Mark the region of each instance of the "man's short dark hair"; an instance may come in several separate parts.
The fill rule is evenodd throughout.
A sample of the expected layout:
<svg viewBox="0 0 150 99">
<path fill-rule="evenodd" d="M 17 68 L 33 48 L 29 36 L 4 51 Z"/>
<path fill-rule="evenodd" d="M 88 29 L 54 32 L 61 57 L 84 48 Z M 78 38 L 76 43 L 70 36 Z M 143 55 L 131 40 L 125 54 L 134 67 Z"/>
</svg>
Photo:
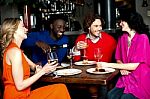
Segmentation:
<svg viewBox="0 0 150 99">
<path fill-rule="evenodd" d="M 104 22 L 103 18 L 96 14 L 88 14 L 85 18 L 83 24 L 84 31 L 86 32 L 90 31 L 88 29 L 95 20 L 96 19 L 100 19 L 102 24 L 102 26 L 103 26 L 105 22 Z"/>
<path fill-rule="evenodd" d="M 53 15 L 53 17 L 52 15 L 48 21 L 50 21 L 47 23 L 52 24 L 53 24 L 54 21 L 58 19 L 61 19 L 65 21 L 66 23 L 67 19 L 68 21 L 67 16 L 61 15 Z"/>
</svg>

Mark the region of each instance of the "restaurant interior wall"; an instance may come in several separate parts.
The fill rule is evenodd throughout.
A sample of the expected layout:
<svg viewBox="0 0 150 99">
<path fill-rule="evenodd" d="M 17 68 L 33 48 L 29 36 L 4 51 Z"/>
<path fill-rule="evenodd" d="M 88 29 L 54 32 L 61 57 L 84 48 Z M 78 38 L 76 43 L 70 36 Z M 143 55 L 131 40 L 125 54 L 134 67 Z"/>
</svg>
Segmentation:
<svg viewBox="0 0 150 99">
<path fill-rule="evenodd" d="M 142 4 L 143 0 L 136 0 L 136 11 L 140 13 L 144 19 L 144 21 L 149 27 L 150 29 L 150 13 L 149 15 L 150 7 L 150 0 L 147 0 L 148 6 L 147 7 L 143 7 Z"/>
</svg>

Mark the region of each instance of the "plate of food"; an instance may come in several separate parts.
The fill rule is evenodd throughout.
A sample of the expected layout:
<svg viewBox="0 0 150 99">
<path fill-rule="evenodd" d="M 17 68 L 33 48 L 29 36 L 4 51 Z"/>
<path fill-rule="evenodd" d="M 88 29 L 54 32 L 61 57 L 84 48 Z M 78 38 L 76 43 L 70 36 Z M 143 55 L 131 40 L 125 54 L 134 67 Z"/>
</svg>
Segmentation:
<svg viewBox="0 0 150 99">
<path fill-rule="evenodd" d="M 111 68 L 90 68 L 86 70 L 88 73 L 97 74 L 105 74 L 110 73 L 115 71 L 115 69 Z"/>
<path fill-rule="evenodd" d="M 80 61 L 73 63 L 76 65 L 95 65 L 96 63 L 96 61 L 90 61 L 86 60 L 88 61 Z"/>
<path fill-rule="evenodd" d="M 56 67 L 59 68 L 65 68 L 71 65 L 68 63 L 62 63 L 58 66 Z"/>
<path fill-rule="evenodd" d="M 55 71 L 56 74 L 57 72 L 57 75 L 66 76 L 70 75 L 74 75 L 78 74 L 82 72 L 83 71 L 79 69 L 75 69 L 71 68 L 73 69 L 63 69 Z"/>
</svg>

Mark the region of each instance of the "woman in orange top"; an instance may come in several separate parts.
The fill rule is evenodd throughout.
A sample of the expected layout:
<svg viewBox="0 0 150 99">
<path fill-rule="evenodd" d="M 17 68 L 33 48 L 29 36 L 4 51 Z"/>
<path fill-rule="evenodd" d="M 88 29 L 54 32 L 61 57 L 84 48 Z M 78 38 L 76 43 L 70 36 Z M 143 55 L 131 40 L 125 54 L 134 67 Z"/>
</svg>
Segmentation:
<svg viewBox="0 0 150 99">
<path fill-rule="evenodd" d="M 36 81 L 43 75 L 47 73 L 52 72 L 56 69 L 57 64 L 55 62 L 48 64 L 48 63 L 43 67 L 40 66 L 35 64 L 29 59 L 28 59 L 26 55 L 21 51 L 20 46 L 23 40 L 27 38 L 27 30 L 24 26 L 23 22 L 20 19 L 16 18 L 8 18 L 4 20 L 4 21 L 1 28 L 2 37 L 3 45 L 2 43 L 3 52 L 2 50 L 3 62 L 3 79 L 5 88 L 4 91 L 4 99 L 70 99 L 70 96 L 66 87 L 64 84 L 56 84 L 43 87 L 30 91 L 30 86 Z M 33 71 L 34 70 L 37 72 L 32 76 L 30 78 L 30 67 Z"/>
</svg>

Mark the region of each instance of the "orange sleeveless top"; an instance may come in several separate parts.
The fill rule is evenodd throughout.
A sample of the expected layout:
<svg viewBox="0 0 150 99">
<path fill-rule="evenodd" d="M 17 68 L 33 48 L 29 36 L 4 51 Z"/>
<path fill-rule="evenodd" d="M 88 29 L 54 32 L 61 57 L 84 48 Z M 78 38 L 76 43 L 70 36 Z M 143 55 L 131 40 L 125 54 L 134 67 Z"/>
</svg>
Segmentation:
<svg viewBox="0 0 150 99">
<path fill-rule="evenodd" d="M 13 79 L 12 72 L 12 65 L 7 64 L 6 61 L 6 54 L 8 50 L 15 47 L 19 49 L 20 51 L 21 49 L 14 43 L 12 42 L 6 49 L 4 53 L 3 62 L 3 75 L 4 89 L 5 87 L 4 92 L 4 99 L 23 99 L 27 97 L 28 95 L 29 97 L 30 91 L 30 87 L 25 89 L 21 91 L 18 91 L 15 86 Z M 22 53 L 21 55 L 22 59 L 23 73 L 24 73 L 23 76 L 24 79 L 29 78 L 30 74 L 30 69 L 29 65 L 26 60 L 24 56 L 22 51 L 21 51 Z"/>
</svg>

